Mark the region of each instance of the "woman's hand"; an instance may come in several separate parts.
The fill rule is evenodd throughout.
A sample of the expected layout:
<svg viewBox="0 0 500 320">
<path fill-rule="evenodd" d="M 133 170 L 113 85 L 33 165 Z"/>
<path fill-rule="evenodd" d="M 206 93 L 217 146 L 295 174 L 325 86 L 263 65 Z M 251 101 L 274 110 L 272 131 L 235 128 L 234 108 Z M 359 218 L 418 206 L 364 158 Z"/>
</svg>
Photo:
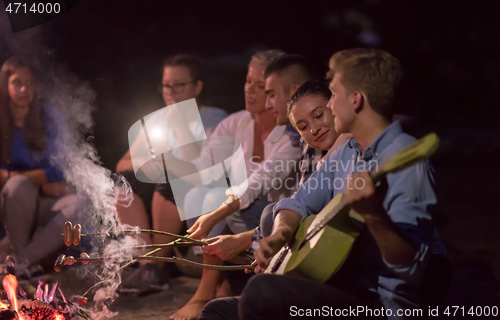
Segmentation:
<svg viewBox="0 0 500 320">
<path fill-rule="evenodd" d="M 192 227 L 186 231 L 191 235 L 187 236 L 192 239 L 199 240 L 207 237 L 210 232 L 215 225 L 219 222 L 214 215 L 215 211 L 214 212 L 203 215 L 198 218 Z"/>
<path fill-rule="evenodd" d="M 211 244 L 201 247 L 204 252 L 208 254 L 217 256 L 223 260 L 228 260 L 233 258 L 243 251 L 249 247 L 248 240 L 243 237 L 239 235 L 220 235 L 206 240 Z M 251 239 L 251 233 L 250 235 L 250 241 Z"/>
<path fill-rule="evenodd" d="M 230 204 L 224 204 L 214 211 L 210 213 L 200 216 L 197 220 L 192 227 L 187 230 L 187 233 L 190 233 L 189 238 L 198 240 L 207 237 L 209 233 L 215 225 L 233 213 L 239 206 L 239 198 Z"/>
</svg>

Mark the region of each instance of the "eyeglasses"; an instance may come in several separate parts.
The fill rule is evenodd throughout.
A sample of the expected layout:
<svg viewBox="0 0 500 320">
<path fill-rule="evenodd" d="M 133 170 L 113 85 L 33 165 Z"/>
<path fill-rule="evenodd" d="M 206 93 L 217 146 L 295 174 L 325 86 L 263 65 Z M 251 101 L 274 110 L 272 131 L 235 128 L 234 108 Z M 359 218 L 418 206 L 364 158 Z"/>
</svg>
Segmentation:
<svg viewBox="0 0 500 320">
<path fill-rule="evenodd" d="M 17 91 L 19 91 L 23 88 L 21 87 L 31 87 L 33 86 L 33 82 L 30 80 L 24 82 L 20 80 L 16 79 L 14 81 L 9 84 Z"/>
<path fill-rule="evenodd" d="M 172 92 L 170 93 L 177 94 L 181 93 L 184 91 L 187 84 L 193 84 L 196 82 L 194 81 L 188 81 L 190 82 L 178 83 L 172 84 L 172 85 L 161 83 L 158 84 L 158 89 L 160 93 L 164 93 L 162 92 L 169 90 Z"/>
</svg>

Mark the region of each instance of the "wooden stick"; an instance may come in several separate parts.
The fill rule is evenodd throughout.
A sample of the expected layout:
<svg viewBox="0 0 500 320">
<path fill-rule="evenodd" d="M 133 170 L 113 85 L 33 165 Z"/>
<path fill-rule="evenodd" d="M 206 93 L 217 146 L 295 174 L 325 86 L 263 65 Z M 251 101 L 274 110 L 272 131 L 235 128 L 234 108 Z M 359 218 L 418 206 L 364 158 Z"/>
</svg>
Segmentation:
<svg viewBox="0 0 500 320">
<path fill-rule="evenodd" d="M 110 279 L 110 277 L 108 277 L 108 278 L 99 282 L 98 282 L 90 287 L 83 295 L 82 293 L 82 297 L 85 297 L 87 293 L 88 293 L 94 288 L 100 284 Z M 136 262 L 137 260 L 134 259 L 124 265 L 118 269 L 118 271 L 122 270 L 127 267 Z M 152 255 L 153 254 L 161 250 L 161 248 L 157 248 L 157 249 L 151 251 L 143 255 L 143 257 Z"/>
<path fill-rule="evenodd" d="M 189 265 L 201 268 L 212 270 L 223 270 L 227 271 L 234 270 L 241 270 L 248 269 L 253 270 L 256 266 L 248 265 L 225 266 L 215 265 L 211 265 L 200 263 L 185 259 L 181 258 L 173 257 L 167 257 L 145 256 L 138 256 L 133 258 L 137 261 L 140 260 L 154 260 L 168 262 L 189 264 Z M 74 261 L 77 262 L 99 262 L 107 260 L 106 258 L 75 258 Z"/>
<path fill-rule="evenodd" d="M 168 232 L 154 230 L 148 229 L 142 229 L 138 231 L 140 232 L 138 233 L 147 233 L 165 235 L 175 237 L 175 238 L 190 241 L 199 245 L 206 245 L 207 243 L 203 241 L 192 239 L 187 236 L 184 236 L 175 234 Z M 89 233 L 85 234 L 81 234 L 81 236 L 97 236 L 106 235 L 106 233 Z M 133 230 L 124 230 L 123 233 L 128 233 L 130 234 L 137 233 L 137 231 Z M 110 232 L 109 235 L 122 234 L 120 233 Z M 66 234 L 62 234 L 60 235 L 64 235 Z"/>
</svg>

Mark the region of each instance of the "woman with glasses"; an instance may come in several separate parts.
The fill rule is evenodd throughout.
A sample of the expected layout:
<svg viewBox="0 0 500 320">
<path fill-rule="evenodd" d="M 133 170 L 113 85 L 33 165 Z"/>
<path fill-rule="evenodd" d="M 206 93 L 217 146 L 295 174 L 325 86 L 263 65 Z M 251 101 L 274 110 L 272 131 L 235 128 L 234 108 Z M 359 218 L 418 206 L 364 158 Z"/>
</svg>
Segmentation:
<svg viewBox="0 0 500 320">
<path fill-rule="evenodd" d="M 26 270 L 18 267 L 25 266 L 42 271 L 37 264 L 64 246 L 60 233 L 66 220 L 75 221 L 75 214 L 79 199 L 76 195 L 67 195 L 68 189 L 61 171 L 51 160 L 62 156 L 58 153 L 59 139 L 66 134 L 66 123 L 62 116 L 44 103 L 36 84 L 34 70 L 24 58 L 13 56 L 4 63 L 0 72 L 0 185 L 2 189 L 0 199 L 0 215 L 8 236 L 1 243 L 10 242 L 11 252 L 17 261 L 16 270 L 18 276 L 29 275 Z M 36 229 L 42 230 L 35 234 Z"/>
<path fill-rule="evenodd" d="M 171 111 L 174 104 L 193 99 L 197 101 L 198 109 L 179 110 L 177 116 L 181 118 L 181 124 L 174 125 L 167 131 L 169 143 L 180 145 L 189 144 L 189 148 L 182 148 L 182 152 L 177 156 L 186 161 L 190 161 L 198 157 L 202 146 L 188 142 L 204 140 L 205 136 L 209 137 L 219 122 L 227 116 L 226 112 L 219 108 L 204 106 L 199 97 L 202 91 L 204 82 L 204 74 L 201 62 L 195 57 L 188 55 L 176 55 L 165 58 L 161 69 L 162 77 L 158 87 L 166 106 L 164 113 Z M 180 219 L 178 210 L 183 207 L 182 199 L 175 200 L 169 183 L 157 184 L 140 182 L 136 177 L 133 169 L 130 149 L 116 165 L 116 172 L 124 176 L 131 185 L 134 196 L 130 206 L 117 205 L 117 209 L 121 222 L 133 226 L 138 226 L 143 229 L 151 229 L 166 231 L 178 234 L 182 230 L 183 223 Z M 139 269 L 123 281 L 122 288 L 133 288 L 143 292 L 151 290 L 151 286 L 165 285 L 167 287 L 168 274 L 155 263 L 148 263 L 144 261 Z M 169 238 L 159 235 L 150 235 L 142 232 L 141 237 L 147 244 L 168 242 Z M 170 254 L 170 247 L 156 253 L 159 256 L 166 256 Z M 186 183 L 185 188 L 190 188 L 193 186 Z"/>
</svg>

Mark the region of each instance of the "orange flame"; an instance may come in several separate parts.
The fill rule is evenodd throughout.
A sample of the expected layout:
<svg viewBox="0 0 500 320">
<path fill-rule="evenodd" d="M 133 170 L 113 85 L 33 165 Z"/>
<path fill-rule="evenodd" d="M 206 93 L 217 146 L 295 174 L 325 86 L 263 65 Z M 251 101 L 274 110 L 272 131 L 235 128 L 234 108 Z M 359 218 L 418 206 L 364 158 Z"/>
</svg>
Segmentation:
<svg viewBox="0 0 500 320">
<path fill-rule="evenodd" d="M 64 316 L 63 316 L 59 314 L 57 315 L 56 316 L 55 320 L 65 320 Z"/>
<path fill-rule="evenodd" d="M 10 274 L 6 276 L 5 276 L 3 280 L 2 281 L 3 286 L 7 294 L 8 298 L 11 303 L 12 306 L 14 306 L 15 311 L 18 312 L 18 303 L 16 294 L 17 286 L 17 280 L 15 276 Z"/>
<path fill-rule="evenodd" d="M 8 309 L 8 306 L 5 304 L 0 300 L 0 309 Z"/>
</svg>

